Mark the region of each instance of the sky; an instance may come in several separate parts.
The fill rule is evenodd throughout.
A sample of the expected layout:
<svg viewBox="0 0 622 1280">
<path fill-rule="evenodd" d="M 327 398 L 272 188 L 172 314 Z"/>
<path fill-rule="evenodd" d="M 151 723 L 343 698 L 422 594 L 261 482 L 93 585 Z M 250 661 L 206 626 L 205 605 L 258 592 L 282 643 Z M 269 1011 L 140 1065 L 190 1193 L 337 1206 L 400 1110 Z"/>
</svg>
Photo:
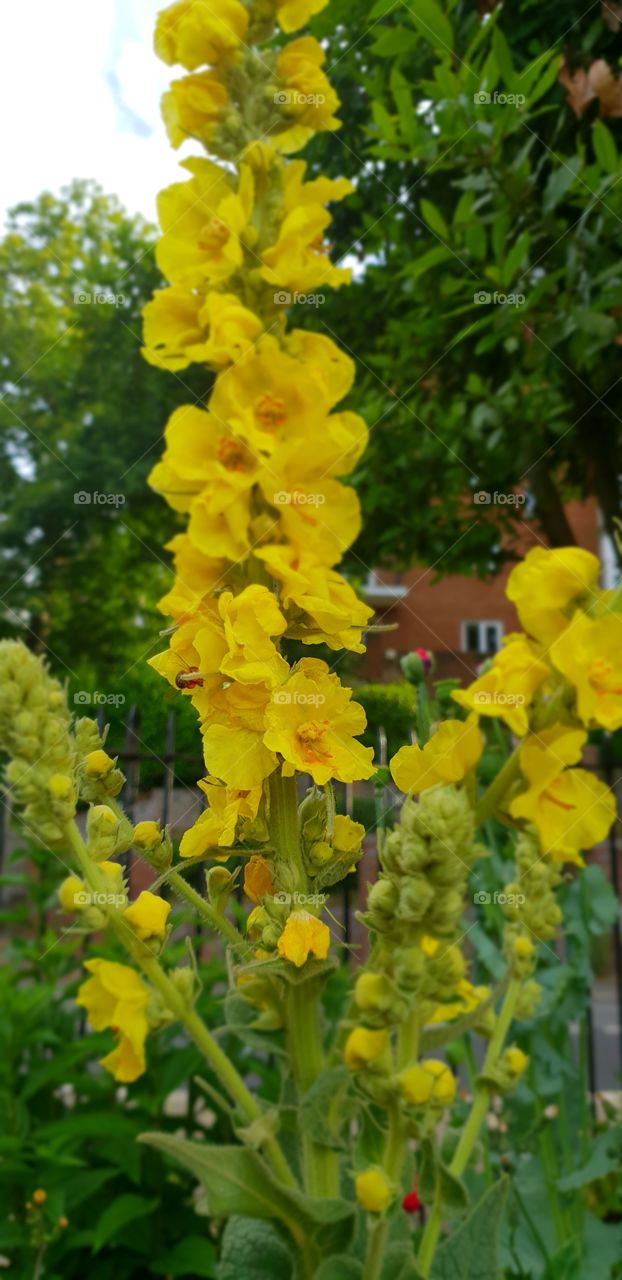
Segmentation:
<svg viewBox="0 0 622 1280">
<path fill-rule="evenodd" d="M 107 193 L 116 194 L 131 213 L 140 213 L 155 222 L 155 195 L 160 188 L 183 176 L 178 169 L 179 160 L 192 149 L 190 143 L 176 152 L 172 151 L 159 116 L 159 98 L 174 73 L 155 57 L 152 40 L 155 16 L 166 0 L 53 0 L 30 0 L 26 3 L 5 5 L 1 22 L 5 54 L 0 82 L 0 109 L 4 135 L 0 144 L 0 211 L 3 225 L 7 209 L 21 200 L 32 200 L 44 190 L 57 191 L 74 178 L 95 178 Z"/>
</svg>

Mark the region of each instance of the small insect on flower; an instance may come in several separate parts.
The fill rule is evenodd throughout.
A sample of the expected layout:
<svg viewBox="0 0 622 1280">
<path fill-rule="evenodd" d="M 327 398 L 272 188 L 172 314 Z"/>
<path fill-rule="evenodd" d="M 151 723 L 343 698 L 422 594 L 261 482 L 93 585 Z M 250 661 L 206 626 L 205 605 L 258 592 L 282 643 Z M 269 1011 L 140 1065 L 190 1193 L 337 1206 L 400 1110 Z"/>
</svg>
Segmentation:
<svg viewBox="0 0 622 1280">
<path fill-rule="evenodd" d="M 175 683 L 177 687 L 182 690 L 191 689 L 198 687 L 204 687 L 204 674 L 199 672 L 199 668 L 194 666 L 187 666 L 187 670 L 180 670 L 175 677 Z"/>
</svg>

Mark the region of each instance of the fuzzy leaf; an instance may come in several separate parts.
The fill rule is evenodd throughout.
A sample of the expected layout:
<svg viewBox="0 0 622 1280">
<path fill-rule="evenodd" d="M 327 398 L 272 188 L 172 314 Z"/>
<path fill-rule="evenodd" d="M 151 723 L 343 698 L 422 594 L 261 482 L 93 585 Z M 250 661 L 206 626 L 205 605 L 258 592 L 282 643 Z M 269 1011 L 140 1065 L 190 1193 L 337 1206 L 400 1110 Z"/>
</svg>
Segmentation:
<svg viewBox="0 0 622 1280">
<path fill-rule="evenodd" d="M 498 1260 L 498 1237 L 509 1185 L 507 1178 L 502 1178 L 483 1196 L 466 1219 L 438 1249 L 431 1272 L 431 1280 L 496 1280 L 500 1275 Z"/>
</svg>

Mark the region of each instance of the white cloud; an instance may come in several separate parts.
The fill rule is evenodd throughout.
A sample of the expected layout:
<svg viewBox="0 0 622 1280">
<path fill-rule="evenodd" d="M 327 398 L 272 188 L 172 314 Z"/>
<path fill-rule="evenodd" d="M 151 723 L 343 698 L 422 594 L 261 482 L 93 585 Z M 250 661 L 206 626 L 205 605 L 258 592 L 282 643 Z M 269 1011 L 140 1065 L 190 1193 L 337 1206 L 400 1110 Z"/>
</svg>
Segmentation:
<svg viewBox="0 0 622 1280">
<path fill-rule="evenodd" d="M 162 186 L 183 176 L 178 169 L 179 154 L 171 150 L 159 114 L 159 99 L 172 74 L 155 56 L 152 43 L 154 19 L 165 0 L 100 0 L 94 5 L 81 0 L 31 0 L 28 4 L 6 6 L 4 13 L 4 63 L 0 86 L 0 112 L 4 124 L 3 154 L 0 166 L 0 213 L 20 201 L 33 199 L 44 189 L 56 192 L 74 178 L 95 178 L 106 192 L 117 194 L 130 212 L 140 212 L 155 221 L 155 195 Z"/>
</svg>

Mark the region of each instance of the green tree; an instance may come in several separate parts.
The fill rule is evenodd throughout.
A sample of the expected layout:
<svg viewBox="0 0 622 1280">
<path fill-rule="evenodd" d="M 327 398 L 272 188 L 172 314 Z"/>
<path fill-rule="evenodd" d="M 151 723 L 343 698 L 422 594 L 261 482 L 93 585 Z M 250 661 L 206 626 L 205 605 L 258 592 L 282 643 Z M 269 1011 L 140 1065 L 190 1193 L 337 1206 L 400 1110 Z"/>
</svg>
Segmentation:
<svg viewBox="0 0 622 1280">
<path fill-rule="evenodd" d="M 337 251 L 359 258 L 357 294 L 331 296 L 319 313 L 328 330 L 343 334 L 359 363 L 356 397 L 372 428 L 371 443 L 356 479 L 367 516 L 354 556 L 367 564 L 437 562 L 442 571 L 491 572 L 507 557 L 526 510 L 519 505 L 473 502 L 477 490 L 507 494 L 524 487 L 543 536 L 554 545 L 573 541 L 563 505 L 572 497 L 596 496 L 609 533 L 621 513 L 620 418 L 616 405 L 620 377 L 622 170 L 620 151 L 622 88 L 616 69 L 622 55 L 621 6 L 547 5 L 528 0 L 510 6 L 470 0 L 367 5 L 333 0 L 330 24 L 341 14 L 341 25 L 330 37 L 329 19 L 319 15 L 314 29 L 329 40 L 327 64 L 343 101 L 341 145 L 323 135 L 313 143 L 312 164 L 342 172 L 359 164 L 355 195 L 336 211 Z"/>
<path fill-rule="evenodd" d="M 115 691 L 120 677 L 154 645 L 162 621 L 153 604 L 169 580 L 161 549 L 169 518 L 161 502 L 147 487 L 146 478 L 161 449 L 163 423 L 176 404 L 197 398 L 192 378 L 172 379 L 146 364 L 140 353 L 140 309 L 159 280 L 152 253 L 153 231 L 141 218 L 129 216 L 115 199 L 104 195 L 94 183 L 76 182 L 59 197 L 46 194 L 11 211 L 7 235 L 0 243 L 0 340 L 2 351 L 0 417 L 0 484 L 4 497 L 0 536 L 0 633 L 21 633 L 28 644 L 47 650 L 58 671 L 74 674 L 78 685 L 90 681 Z M 175 532 L 175 518 L 171 512 L 168 528 Z"/>
</svg>

